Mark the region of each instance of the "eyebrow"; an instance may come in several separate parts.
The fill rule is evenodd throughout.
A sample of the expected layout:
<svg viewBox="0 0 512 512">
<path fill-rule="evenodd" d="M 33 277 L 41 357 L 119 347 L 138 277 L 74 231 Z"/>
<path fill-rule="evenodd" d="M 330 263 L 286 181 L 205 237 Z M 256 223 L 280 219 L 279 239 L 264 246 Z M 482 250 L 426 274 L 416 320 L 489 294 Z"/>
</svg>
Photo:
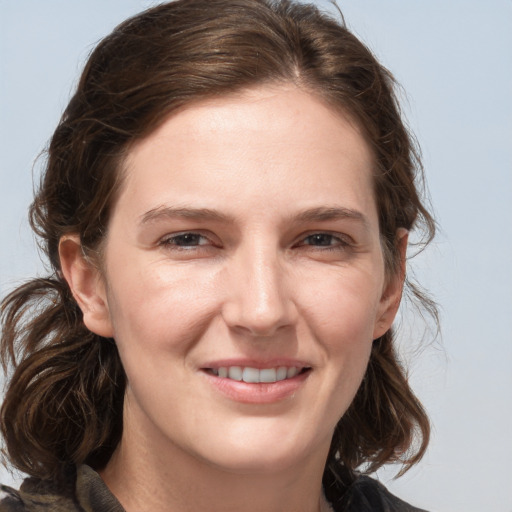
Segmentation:
<svg viewBox="0 0 512 512">
<path fill-rule="evenodd" d="M 226 215 L 216 210 L 205 208 L 175 207 L 167 206 L 160 206 L 150 210 L 142 215 L 140 221 L 141 225 L 168 218 L 183 218 L 195 220 L 210 220 L 227 223 L 231 223 L 235 220 L 230 216 Z"/>
<path fill-rule="evenodd" d="M 142 225 L 164 219 L 182 218 L 200 221 L 205 220 L 227 223 L 234 223 L 234 217 L 209 208 L 195 208 L 183 206 L 175 207 L 163 205 L 150 210 L 142 215 L 140 219 L 140 224 Z M 337 220 L 353 220 L 362 223 L 365 228 L 369 230 L 369 223 L 367 219 L 360 211 L 348 208 L 336 206 L 327 206 L 308 209 L 289 219 L 289 221 L 296 223 L 323 222 Z"/>
<path fill-rule="evenodd" d="M 336 207 L 321 207 L 309 209 L 302 212 L 297 215 L 296 220 L 300 222 L 317 222 L 346 219 L 359 221 L 364 224 L 365 227 L 369 228 L 369 223 L 366 217 L 359 211 L 353 209 L 335 206 Z"/>
</svg>

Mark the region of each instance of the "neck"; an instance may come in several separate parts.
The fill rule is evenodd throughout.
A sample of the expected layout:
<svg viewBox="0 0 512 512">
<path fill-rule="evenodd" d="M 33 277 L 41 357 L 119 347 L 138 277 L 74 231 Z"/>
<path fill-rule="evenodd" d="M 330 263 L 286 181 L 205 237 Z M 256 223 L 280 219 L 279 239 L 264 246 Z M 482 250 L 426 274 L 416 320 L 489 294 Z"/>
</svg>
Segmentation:
<svg viewBox="0 0 512 512">
<path fill-rule="evenodd" d="M 304 460 L 278 470 L 268 469 L 243 472 L 226 470 L 191 455 L 168 441 L 159 444 L 159 449 L 155 450 L 156 435 L 148 439 L 141 438 L 140 432 L 134 432 L 125 427 L 121 442 L 105 469 L 99 474 L 127 512 L 189 512 L 206 509 L 211 512 L 281 512 L 285 510 L 296 512 L 322 512 L 331 510 L 323 496 L 321 481 L 328 447 Z"/>
</svg>

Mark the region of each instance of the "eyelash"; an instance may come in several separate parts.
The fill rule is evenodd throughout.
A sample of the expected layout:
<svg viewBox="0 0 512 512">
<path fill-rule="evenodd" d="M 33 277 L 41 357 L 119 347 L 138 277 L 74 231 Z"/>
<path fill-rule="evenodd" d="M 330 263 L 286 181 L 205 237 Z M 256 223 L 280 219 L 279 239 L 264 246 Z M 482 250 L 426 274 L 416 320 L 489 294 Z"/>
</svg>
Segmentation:
<svg viewBox="0 0 512 512">
<path fill-rule="evenodd" d="M 170 247 L 177 250 L 189 250 L 204 246 L 214 245 L 209 238 L 204 235 L 200 233 L 191 231 L 192 232 L 184 232 L 171 235 L 164 238 L 159 242 L 159 245 Z M 184 242 L 187 237 L 206 240 L 211 242 L 208 244 L 202 243 L 198 243 L 191 245 L 186 244 L 181 245 L 177 243 L 180 239 Z"/>
<path fill-rule="evenodd" d="M 303 237 L 292 247 L 304 247 L 308 246 L 317 248 L 317 250 L 328 251 L 344 250 L 353 245 L 346 235 L 335 234 L 327 232 L 314 232 Z M 170 247 L 175 250 L 191 250 L 200 247 L 219 247 L 206 236 L 198 232 L 191 231 L 189 232 L 184 232 L 171 235 L 164 238 L 159 242 L 159 245 Z M 327 237 L 332 244 L 321 244 L 317 245 L 304 243 L 309 239 L 310 241 L 315 237 L 322 237 L 324 241 Z M 186 242 L 187 238 L 198 241 L 209 241 L 209 243 L 195 243 L 188 245 Z M 179 242 L 181 241 L 186 243 L 181 244 Z"/>
<path fill-rule="evenodd" d="M 309 244 L 310 246 L 322 251 L 328 251 L 345 250 L 353 244 L 346 238 L 349 238 L 345 235 L 337 234 L 326 232 L 317 232 L 306 235 L 308 236 L 302 238 L 301 242 L 295 246 L 299 247 L 307 246 L 303 242 L 309 239 L 316 237 L 328 237 L 330 242 L 336 242 L 333 244 L 327 244 L 325 245 L 321 244 L 317 245 Z"/>
</svg>

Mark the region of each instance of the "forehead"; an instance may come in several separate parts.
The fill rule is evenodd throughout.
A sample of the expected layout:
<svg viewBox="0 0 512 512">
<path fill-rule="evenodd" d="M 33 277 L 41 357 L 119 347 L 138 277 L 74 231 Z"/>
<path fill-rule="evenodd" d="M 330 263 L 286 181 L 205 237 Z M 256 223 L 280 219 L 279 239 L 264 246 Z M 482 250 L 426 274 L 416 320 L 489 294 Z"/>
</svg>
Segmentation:
<svg viewBox="0 0 512 512">
<path fill-rule="evenodd" d="M 309 146 L 316 146 L 320 150 L 328 146 L 331 151 L 342 147 L 342 139 L 350 138 L 354 152 L 358 151 L 360 158 L 371 157 L 369 147 L 366 143 L 357 122 L 339 106 L 332 105 L 318 95 L 289 84 L 275 83 L 246 89 L 223 96 L 203 99 L 187 104 L 174 112 L 152 132 L 131 146 L 130 156 L 144 152 L 143 146 L 156 145 L 161 142 L 167 145 L 172 135 L 176 144 L 186 143 L 181 147 L 185 150 L 190 143 L 209 134 L 230 132 L 235 137 L 225 140 L 226 144 L 230 142 L 236 143 L 236 136 L 254 137 L 251 141 L 253 145 L 267 146 L 270 138 L 273 144 L 281 142 L 292 144 L 300 140 L 310 142 Z"/>
<path fill-rule="evenodd" d="M 283 199 L 295 198 L 295 205 L 307 208 L 344 201 L 343 207 L 374 209 L 372 173 L 373 158 L 367 143 L 354 122 L 315 96 L 292 86 L 259 87 L 224 97 L 197 102 L 173 114 L 155 131 L 132 147 L 125 162 L 125 181 L 124 200 L 129 198 L 153 207 L 157 197 L 164 203 L 189 203 L 199 200 L 209 203 L 201 206 L 218 208 L 220 203 L 227 209 L 242 205 L 262 206 L 271 203 L 283 205 Z"/>
</svg>

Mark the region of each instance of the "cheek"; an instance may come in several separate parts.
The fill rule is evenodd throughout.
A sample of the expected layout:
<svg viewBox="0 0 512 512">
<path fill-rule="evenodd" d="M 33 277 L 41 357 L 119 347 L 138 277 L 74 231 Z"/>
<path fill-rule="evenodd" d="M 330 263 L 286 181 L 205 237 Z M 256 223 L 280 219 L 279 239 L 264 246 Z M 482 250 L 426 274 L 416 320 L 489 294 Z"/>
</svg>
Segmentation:
<svg viewBox="0 0 512 512">
<path fill-rule="evenodd" d="M 312 286 L 303 297 L 305 307 L 302 311 L 303 327 L 306 331 L 300 337 L 313 340 L 320 353 L 319 364 L 318 383 L 315 389 L 315 415 L 325 420 L 326 435 L 332 431 L 339 420 L 346 412 L 353 400 L 365 374 L 371 352 L 373 341 L 372 337 L 378 301 L 375 284 L 372 279 L 348 279 L 348 274 L 339 272 L 337 278 Z"/>
<path fill-rule="evenodd" d="M 376 274 L 344 271 L 339 271 L 329 279 L 311 281 L 317 284 L 309 289 L 307 294 L 303 294 L 303 304 L 308 304 L 303 310 L 304 326 L 309 331 L 308 336 L 315 339 L 323 354 L 323 367 L 329 373 L 329 378 L 325 380 L 325 385 L 332 386 L 325 396 L 331 396 L 337 405 L 326 403 L 325 408 L 332 411 L 334 423 L 344 413 L 352 401 L 365 373 L 371 352 L 374 328 L 377 316 L 380 296 L 380 281 L 374 279 Z"/>
<path fill-rule="evenodd" d="M 377 318 L 380 300 L 381 280 L 378 272 L 367 272 L 356 269 L 337 269 L 327 275 L 318 276 L 314 279 L 309 279 L 308 286 L 299 286 L 297 293 L 304 317 L 314 326 L 325 333 L 324 339 L 335 347 L 339 345 L 338 340 L 343 339 L 344 344 L 357 344 L 364 340 L 372 340 L 373 329 Z"/>
<path fill-rule="evenodd" d="M 146 354 L 163 350 L 173 352 L 184 350 L 197 338 L 197 334 L 207 327 L 215 313 L 216 305 L 216 295 L 212 280 L 204 271 L 200 276 L 195 276 L 192 269 L 170 269 L 164 265 L 155 265 L 140 272 L 135 271 L 136 265 L 131 265 L 130 272 L 114 271 L 110 273 L 108 296 L 109 307 L 115 338 L 122 356 L 123 352 L 132 359 L 139 357 L 142 349 Z"/>
</svg>

